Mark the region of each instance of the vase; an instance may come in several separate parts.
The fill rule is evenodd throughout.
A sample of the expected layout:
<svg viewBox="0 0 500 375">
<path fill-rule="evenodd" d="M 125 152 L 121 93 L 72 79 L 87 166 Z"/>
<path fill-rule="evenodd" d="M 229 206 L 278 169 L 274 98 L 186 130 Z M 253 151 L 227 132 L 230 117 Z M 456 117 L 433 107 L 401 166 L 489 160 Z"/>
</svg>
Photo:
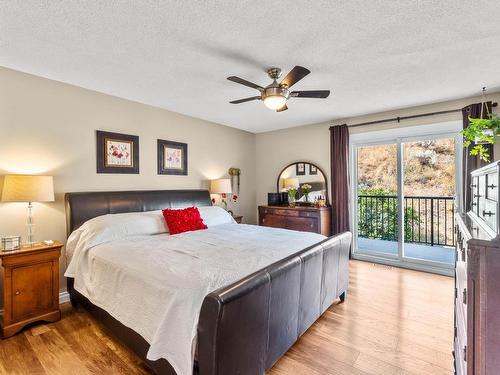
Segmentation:
<svg viewBox="0 0 500 375">
<path fill-rule="evenodd" d="M 296 205 L 296 200 L 295 195 L 290 195 L 289 193 L 288 198 L 288 202 L 290 207 L 295 207 Z"/>
<path fill-rule="evenodd" d="M 308 193 L 305 193 L 304 195 L 304 199 L 305 203 L 309 204 L 310 203 L 309 201 L 309 197 Z"/>
</svg>

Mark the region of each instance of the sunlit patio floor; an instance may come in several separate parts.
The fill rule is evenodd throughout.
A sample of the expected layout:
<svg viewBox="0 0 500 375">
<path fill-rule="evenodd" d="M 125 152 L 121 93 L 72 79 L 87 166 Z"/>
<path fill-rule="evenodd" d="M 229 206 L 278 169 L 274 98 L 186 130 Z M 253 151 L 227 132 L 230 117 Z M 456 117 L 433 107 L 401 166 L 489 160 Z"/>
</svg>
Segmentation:
<svg viewBox="0 0 500 375">
<path fill-rule="evenodd" d="M 409 243 L 405 243 L 404 248 L 405 256 L 422 260 L 426 260 L 445 263 L 449 264 L 453 264 L 455 260 L 455 251 L 453 247 L 433 246 Z M 394 241 L 381 240 L 362 238 L 357 238 L 358 248 L 364 252 L 368 252 L 398 255 L 398 243 Z"/>
</svg>

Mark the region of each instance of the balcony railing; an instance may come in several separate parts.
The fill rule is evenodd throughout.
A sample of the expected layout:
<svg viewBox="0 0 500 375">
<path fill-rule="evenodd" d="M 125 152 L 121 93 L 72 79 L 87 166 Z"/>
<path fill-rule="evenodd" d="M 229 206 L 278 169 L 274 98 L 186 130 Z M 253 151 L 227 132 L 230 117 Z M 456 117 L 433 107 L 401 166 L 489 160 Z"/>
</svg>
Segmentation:
<svg viewBox="0 0 500 375">
<path fill-rule="evenodd" d="M 439 197 L 405 196 L 403 206 L 405 214 L 404 227 L 405 242 L 423 244 L 433 246 L 455 246 L 454 224 L 454 197 Z M 399 234 L 398 225 L 398 219 L 397 196 L 386 195 L 358 195 L 358 236 L 365 238 L 398 241 Z"/>
</svg>

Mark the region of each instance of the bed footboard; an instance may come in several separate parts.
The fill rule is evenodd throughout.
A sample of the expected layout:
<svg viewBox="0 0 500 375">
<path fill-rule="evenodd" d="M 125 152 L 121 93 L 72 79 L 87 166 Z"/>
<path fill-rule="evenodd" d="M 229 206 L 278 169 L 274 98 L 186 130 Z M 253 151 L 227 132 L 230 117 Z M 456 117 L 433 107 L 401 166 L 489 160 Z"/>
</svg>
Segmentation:
<svg viewBox="0 0 500 375">
<path fill-rule="evenodd" d="M 344 298 L 348 283 L 348 271 L 349 253 L 352 237 L 351 233 L 347 232 L 332 237 L 273 264 L 229 286 L 221 288 L 207 295 L 202 306 L 198 328 L 198 362 L 200 375 L 253 375 L 262 374 L 274 364 L 318 318 L 338 297 Z"/>
</svg>

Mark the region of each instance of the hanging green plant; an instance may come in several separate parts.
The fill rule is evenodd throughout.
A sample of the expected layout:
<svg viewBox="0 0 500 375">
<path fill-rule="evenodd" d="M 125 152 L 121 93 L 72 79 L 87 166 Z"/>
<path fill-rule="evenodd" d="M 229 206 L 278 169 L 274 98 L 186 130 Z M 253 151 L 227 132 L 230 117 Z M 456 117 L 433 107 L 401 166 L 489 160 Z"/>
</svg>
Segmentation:
<svg viewBox="0 0 500 375">
<path fill-rule="evenodd" d="M 490 156 L 485 145 L 494 144 L 498 135 L 500 135 L 500 117 L 496 116 L 492 116 L 486 119 L 478 118 L 469 118 L 470 124 L 460 132 L 464 138 L 464 147 L 469 148 L 472 144 L 473 146 L 469 151 L 470 155 L 475 155 L 486 162 L 490 162 Z"/>
</svg>

